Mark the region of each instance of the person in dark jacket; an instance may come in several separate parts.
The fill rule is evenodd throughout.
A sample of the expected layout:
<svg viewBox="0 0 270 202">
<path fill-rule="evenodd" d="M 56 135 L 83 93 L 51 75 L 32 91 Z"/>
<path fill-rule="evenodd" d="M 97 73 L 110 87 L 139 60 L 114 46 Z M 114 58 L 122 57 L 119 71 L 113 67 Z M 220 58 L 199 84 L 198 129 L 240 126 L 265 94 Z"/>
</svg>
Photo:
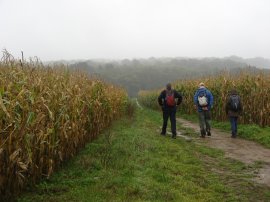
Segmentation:
<svg viewBox="0 0 270 202">
<path fill-rule="evenodd" d="M 182 100 L 182 98 L 181 94 L 176 91 L 177 90 L 172 89 L 172 87 L 170 83 L 169 82 L 166 86 L 166 89 L 161 92 L 158 98 L 158 102 L 161 107 L 162 107 L 163 115 L 163 125 L 161 135 L 166 135 L 166 130 L 167 126 L 168 118 L 170 118 L 172 135 L 172 138 L 176 138 L 176 114 L 177 106 L 181 104 Z"/>
<path fill-rule="evenodd" d="M 206 88 L 204 83 L 200 82 L 199 87 L 195 93 L 194 98 L 194 107 L 197 109 L 199 117 L 199 121 L 201 137 L 203 137 L 204 138 L 206 134 L 209 136 L 211 136 L 211 127 L 210 123 L 211 115 L 210 110 L 212 109 L 213 105 L 213 101 L 214 101 L 212 93 Z"/>
<path fill-rule="evenodd" d="M 228 96 L 226 105 L 225 110 L 228 117 L 230 121 L 231 125 L 231 130 L 232 138 L 236 138 L 237 136 L 237 123 L 239 115 L 241 114 L 243 109 L 242 106 L 241 100 L 239 95 L 237 91 L 233 89 L 233 90 L 230 91 Z"/>
</svg>

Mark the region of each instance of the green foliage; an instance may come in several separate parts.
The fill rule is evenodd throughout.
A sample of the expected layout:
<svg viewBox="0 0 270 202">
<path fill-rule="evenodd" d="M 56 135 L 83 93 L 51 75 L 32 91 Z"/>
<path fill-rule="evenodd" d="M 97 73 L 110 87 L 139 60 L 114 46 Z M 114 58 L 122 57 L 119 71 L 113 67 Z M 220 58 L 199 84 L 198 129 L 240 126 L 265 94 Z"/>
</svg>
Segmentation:
<svg viewBox="0 0 270 202">
<path fill-rule="evenodd" d="M 107 80 L 123 87 L 127 89 L 129 96 L 133 97 L 137 96 L 138 91 L 143 90 L 147 90 L 160 88 L 166 85 L 166 83 L 181 79 L 189 79 L 207 76 L 208 75 L 217 75 L 226 68 L 228 70 L 233 74 L 238 73 L 243 68 L 249 66 L 243 61 L 240 62 L 231 58 L 223 58 L 225 59 L 211 58 L 196 59 L 188 58 L 150 58 L 148 59 L 141 59 L 114 61 L 91 61 L 91 60 L 70 65 L 71 68 L 80 69 L 90 72 L 91 74 L 95 74 Z M 249 72 L 257 72 L 258 69 L 249 67 Z M 268 69 L 263 71 L 269 71 Z"/>
<path fill-rule="evenodd" d="M 139 91 L 138 95 L 138 99 L 139 103 L 140 103 L 144 106 L 151 109 L 155 109 L 156 110 L 160 108 L 158 102 L 158 98 L 159 94 L 158 91 Z"/>
<path fill-rule="evenodd" d="M 137 105 L 134 99 L 129 99 L 127 103 L 125 111 L 127 116 L 130 118 L 133 118 L 137 107 Z"/>
</svg>

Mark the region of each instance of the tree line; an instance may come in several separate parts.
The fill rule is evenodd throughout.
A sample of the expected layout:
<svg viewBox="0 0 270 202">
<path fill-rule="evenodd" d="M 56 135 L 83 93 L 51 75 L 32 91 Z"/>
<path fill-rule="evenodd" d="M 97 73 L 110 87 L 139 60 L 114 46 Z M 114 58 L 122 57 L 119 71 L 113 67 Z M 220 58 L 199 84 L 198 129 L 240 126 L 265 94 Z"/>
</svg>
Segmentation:
<svg viewBox="0 0 270 202">
<path fill-rule="evenodd" d="M 177 80 L 188 79 L 192 79 L 212 75 L 216 75 L 223 71 L 228 71 L 233 74 L 243 71 L 257 72 L 262 71 L 270 71 L 266 69 L 259 69 L 254 66 L 251 66 L 238 58 L 232 57 L 230 58 L 203 58 L 199 59 L 193 58 L 157 58 L 139 59 L 109 60 L 89 60 L 76 62 L 68 65 L 70 68 L 75 69 L 83 70 L 93 75 L 95 75 L 107 81 L 125 88 L 128 92 L 129 96 L 136 97 L 139 90 L 149 90 L 163 87 L 167 83 Z"/>
</svg>

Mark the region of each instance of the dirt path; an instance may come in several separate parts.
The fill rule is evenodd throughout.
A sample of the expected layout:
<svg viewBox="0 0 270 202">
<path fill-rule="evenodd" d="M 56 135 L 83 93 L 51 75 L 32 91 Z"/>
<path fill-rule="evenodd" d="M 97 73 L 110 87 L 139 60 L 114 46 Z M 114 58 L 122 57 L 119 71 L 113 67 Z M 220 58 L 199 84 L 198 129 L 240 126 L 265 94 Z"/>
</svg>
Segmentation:
<svg viewBox="0 0 270 202">
<path fill-rule="evenodd" d="M 257 178 L 255 180 L 257 182 L 265 184 L 270 187 L 270 149 L 267 149 L 260 145 L 254 142 L 238 138 L 232 139 L 230 134 L 216 129 L 211 129 L 212 137 L 200 138 L 197 141 L 201 143 L 205 143 L 209 147 L 221 149 L 225 152 L 225 156 L 235 159 L 247 164 L 252 164 L 259 161 L 264 162 L 262 168 L 259 169 Z M 199 132 L 199 128 L 198 124 L 190 122 L 184 119 L 178 118 L 177 120 L 185 127 L 194 129 L 197 132 Z"/>
</svg>

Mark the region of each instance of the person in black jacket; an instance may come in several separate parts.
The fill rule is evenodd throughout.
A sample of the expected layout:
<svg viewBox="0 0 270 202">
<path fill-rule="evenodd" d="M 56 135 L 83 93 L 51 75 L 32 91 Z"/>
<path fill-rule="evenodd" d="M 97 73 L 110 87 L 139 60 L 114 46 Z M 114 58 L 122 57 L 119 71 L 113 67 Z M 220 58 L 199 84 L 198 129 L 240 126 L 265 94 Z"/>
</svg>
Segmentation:
<svg viewBox="0 0 270 202">
<path fill-rule="evenodd" d="M 161 92 L 158 98 L 158 102 L 161 107 L 162 107 L 163 115 L 163 125 L 161 135 L 166 135 L 166 131 L 168 119 L 170 116 L 171 128 L 172 134 L 172 138 L 176 138 L 176 111 L 178 104 L 179 106 L 182 101 L 182 97 L 181 94 L 176 91 L 177 90 L 172 89 L 172 87 L 170 83 L 169 82 L 166 86 L 166 89 Z M 176 99 L 177 101 L 177 102 L 175 101 Z"/>
<path fill-rule="evenodd" d="M 227 100 L 226 106 L 225 109 L 227 115 L 230 121 L 231 125 L 231 136 L 232 138 L 236 138 L 237 136 L 237 123 L 239 115 L 241 114 L 243 109 L 240 97 L 237 91 L 235 90 L 231 90 L 229 93 Z"/>
</svg>

